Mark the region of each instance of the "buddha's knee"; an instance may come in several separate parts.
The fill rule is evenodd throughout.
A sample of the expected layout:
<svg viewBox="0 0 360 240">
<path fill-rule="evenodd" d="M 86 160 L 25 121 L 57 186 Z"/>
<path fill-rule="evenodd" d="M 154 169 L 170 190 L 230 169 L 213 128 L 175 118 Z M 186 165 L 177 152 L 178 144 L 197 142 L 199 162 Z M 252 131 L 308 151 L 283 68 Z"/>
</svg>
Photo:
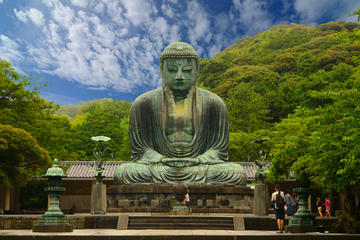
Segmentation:
<svg viewBox="0 0 360 240">
<path fill-rule="evenodd" d="M 219 184 L 240 185 L 246 185 L 247 179 L 245 171 L 241 165 L 233 163 L 224 163 L 222 164 L 210 165 L 208 170 L 206 183 L 211 184 Z"/>
<path fill-rule="evenodd" d="M 117 184 L 124 184 L 143 183 L 151 183 L 152 181 L 152 177 L 148 165 L 139 164 L 135 163 L 124 163 L 119 166 L 116 170 L 114 177 L 114 183 Z"/>
</svg>

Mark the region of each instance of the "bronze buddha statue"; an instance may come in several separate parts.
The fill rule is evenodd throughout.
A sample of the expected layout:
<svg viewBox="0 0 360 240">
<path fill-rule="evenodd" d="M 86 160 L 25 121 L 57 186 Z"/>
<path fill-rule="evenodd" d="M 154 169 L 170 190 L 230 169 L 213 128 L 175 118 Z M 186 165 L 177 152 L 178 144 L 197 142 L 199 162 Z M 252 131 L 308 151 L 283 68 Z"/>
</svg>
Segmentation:
<svg viewBox="0 0 360 240">
<path fill-rule="evenodd" d="M 160 69 L 163 82 L 162 87 L 145 93 L 137 98 L 131 107 L 130 114 L 129 136 L 133 162 L 120 165 L 115 173 L 115 182 L 119 184 L 138 184 L 155 183 L 212 184 L 245 185 L 247 180 L 244 169 L 239 164 L 228 162 L 228 147 L 229 131 L 227 111 L 225 104 L 217 95 L 196 86 L 196 80 L 199 74 L 199 55 L 189 43 L 175 42 L 168 45 L 160 56 Z"/>
</svg>

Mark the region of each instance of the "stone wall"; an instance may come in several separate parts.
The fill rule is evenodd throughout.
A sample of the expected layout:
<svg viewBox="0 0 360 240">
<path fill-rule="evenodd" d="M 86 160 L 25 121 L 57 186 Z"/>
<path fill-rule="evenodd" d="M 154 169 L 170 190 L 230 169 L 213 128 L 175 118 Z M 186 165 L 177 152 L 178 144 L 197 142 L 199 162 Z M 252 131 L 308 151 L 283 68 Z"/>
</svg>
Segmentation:
<svg viewBox="0 0 360 240">
<path fill-rule="evenodd" d="M 190 185 L 152 184 L 134 184 L 130 185 L 122 185 L 112 186 L 107 189 L 107 212 L 169 212 L 175 204 L 182 202 L 188 188 L 190 192 L 190 203 L 193 213 L 252 213 L 254 191 L 248 187 L 244 186 L 214 185 Z"/>
<path fill-rule="evenodd" d="M 82 214 L 80 215 L 68 215 L 66 216 L 70 223 L 74 229 L 116 229 L 118 222 L 118 215 L 98 215 Z M 41 215 L 0 215 L 0 230 L 19 229 L 32 229 L 33 225 L 41 218 Z M 258 230 L 267 231 L 271 230 L 276 231 L 276 221 L 274 216 L 257 216 L 245 215 L 244 220 L 245 230 Z M 328 218 L 324 217 L 318 217 L 316 219 L 318 223 L 324 227 L 327 232 L 332 230 L 332 225 L 337 222 L 338 218 L 336 217 L 332 217 Z M 288 219 L 286 219 L 287 224 Z"/>
</svg>

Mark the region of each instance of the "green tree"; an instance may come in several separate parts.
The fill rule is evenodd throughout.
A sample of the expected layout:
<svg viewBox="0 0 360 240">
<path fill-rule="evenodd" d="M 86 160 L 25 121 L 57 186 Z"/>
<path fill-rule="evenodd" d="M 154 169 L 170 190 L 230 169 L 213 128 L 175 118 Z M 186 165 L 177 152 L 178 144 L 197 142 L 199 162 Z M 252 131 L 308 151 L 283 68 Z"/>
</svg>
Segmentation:
<svg viewBox="0 0 360 240">
<path fill-rule="evenodd" d="M 276 125 L 277 133 L 277 141 L 272 150 L 272 163 L 270 179 L 274 180 L 287 173 L 291 170 L 294 171 L 298 179 L 310 179 L 317 187 L 339 191 L 342 199 L 342 208 L 345 212 L 340 224 L 346 232 L 355 233 L 360 231 L 360 205 L 357 200 L 360 196 L 359 188 L 360 180 L 360 149 L 359 145 L 360 139 L 360 89 L 358 86 L 351 89 L 340 89 L 336 91 L 332 91 L 312 92 L 313 97 L 323 99 L 331 99 L 332 103 L 325 106 L 313 109 L 305 108 L 299 108 L 293 115 Z"/>
<path fill-rule="evenodd" d="M 46 150 L 39 145 L 34 137 L 23 129 L 15 128 L 9 125 L 0 124 L 0 186 L 20 186 L 25 184 L 31 177 L 41 175 L 50 165 L 50 158 Z"/>
<path fill-rule="evenodd" d="M 37 139 L 38 143 L 47 150 L 52 157 L 56 157 L 60 159 L 66 156 L 67 148 L 72 145 L 71 127 L 68 120 L 63 117 L 55 116 L 54 113 L 58 106 L 40 97 L 38 91 L 43 85 L 36 86 L 33 77 L 21 76 L 12 68 L 10 63 L 0 59 L 0 123 L 10 125 L 14 127 L 24 129 Z"/>
<path fill-rule="evenodd" d="M 110 137 L 111 141 L 103 143 L 114 152 L 115 159 L 130 160 L 130 158 L 126 159 L 129 155 L 125 150 L 124 143 L 128 149 L 127 130 L 128 122 L 122 119 L 128 118 L 131 104 L 130 102 L 112 100 L 101 103 L 93 103 L 83 108 L 81 117 L 83 118 L 82 122 L 78 121 L 78 117 L 74 118 L 77 123 L 74 127 L 74 129 L 77 140 L 76 144 L 74 146 L 73 151 L 79 154 L 79 158 L 82 160 L 92 160 L 92 150 L 95 146 L 93 141 L 91 141 L 91 137 L 102 135 Z M 126 134 L 123 132 L 126 131 Z"/>
<path fill-rule="evenodd" d="M 234 132 L 240 131 L 247 132 L 253 132 L 253 131 L 266 128 L 268 124 L 266 121 L 268 119 L 267 115 L 269 112 L 265 99 L 259 94 L 255 92 L 254 87 L 252 87 L 247 83 L 241 83 L 234 88 L 235 89 L 229 91 L 226 101 L 227 108 L 228 108 L 230 124 L 230 130 Z"/>
</svg>

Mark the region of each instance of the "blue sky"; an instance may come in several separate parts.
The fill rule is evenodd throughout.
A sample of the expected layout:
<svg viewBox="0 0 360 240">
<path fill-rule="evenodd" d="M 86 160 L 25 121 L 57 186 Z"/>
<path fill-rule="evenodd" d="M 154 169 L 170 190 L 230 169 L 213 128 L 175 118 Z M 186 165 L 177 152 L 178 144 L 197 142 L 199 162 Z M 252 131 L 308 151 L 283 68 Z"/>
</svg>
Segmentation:
<svg viewBox="0 0 360 240">
<path fill-rule="evenodd" d="M 18 72 L 40 76 L 40 82 L 52 84 L 40 90 L 40 96 L 63 105 L 74 104 L 88 100 L 107 97 L 122 100 L 132 101 L 142 93 L 155 88 L 161 85 L 158 60 L 159 54 L 171 41 L 184 41 L 193 45 L 203 58 L 210 58 L 244 36 L 251 36 L 266 30 L 273 25 L 295 23 L 314 25 L 336 20 L 355 21 L 355 18 L 347 15 L 360 7 L 360 0 L 188 0 L 58 0 L 0 0 L 0 57 L 11 62 Z"/>
</svg>

